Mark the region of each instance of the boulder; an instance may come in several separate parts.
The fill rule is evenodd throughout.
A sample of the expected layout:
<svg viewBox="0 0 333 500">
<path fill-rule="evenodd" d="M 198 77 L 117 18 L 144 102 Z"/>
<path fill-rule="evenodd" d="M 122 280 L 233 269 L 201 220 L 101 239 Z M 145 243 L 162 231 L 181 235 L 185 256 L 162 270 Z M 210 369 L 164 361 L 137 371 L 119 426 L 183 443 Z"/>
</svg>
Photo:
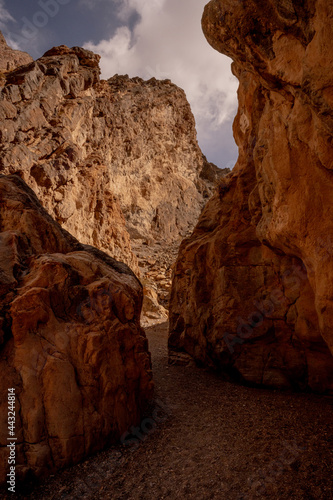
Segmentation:
<svg viewBox="0 0 333 500">
<path fill-rule="evenodd" d="M 2 417 L 0 424 L 0 483 L 4 483 L 9 472 L 7 443 L 15 438 L 16 480 L 21 481 L 33 477 L 38 477 L 72 464 L 120 439 L 122 434 L 139 422 L 147 403 L 151 399 L 153 387 L 150 356 L 145 334 L 139 324 L 143 296 L 141 284 L 129 268 L 96 248 L 81 244 L 54 221 L 41 205 L 32 190 L 18 177 L 0 175 L 0 367 L 2 375 L 0 385 L 0 409 Z M 15 394 L 15 428 L 13 437 L 7 421 L 9 395 Z"/>
</svg>

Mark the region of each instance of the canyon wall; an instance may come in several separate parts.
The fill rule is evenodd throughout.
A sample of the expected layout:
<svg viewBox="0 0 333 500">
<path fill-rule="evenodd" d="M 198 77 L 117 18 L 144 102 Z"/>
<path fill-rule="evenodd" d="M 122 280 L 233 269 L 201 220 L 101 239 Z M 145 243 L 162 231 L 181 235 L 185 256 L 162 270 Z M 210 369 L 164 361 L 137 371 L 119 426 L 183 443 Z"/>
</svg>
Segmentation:
<svg viewBox="0 0 333 500">
<path fill-rule="evenodd" d="M 137 272 L 137 261 L 131 250 L 131 239 L 161 240 L 168 242 L 179 241 L 194 225 L 205 201 L 211 193 L 211 177 L 215 175 L 214 169 L 204 158 L 197 143 L 194 118 L 183 91 L 169 81 L 144 80 L 117 75 L 106 81 L 100 81 L 99 56 L 78 47 L 72 49 L 62 46 L 50 50 L 41 59 L 6 73 L 0 89 L 0 171 L 5 174 L 17 174 L 34 190 L 43 205 L 56 220 L 82 242 L 93 245 L 130 265 Z"/>
<path fill-rule="evenodd" d="M 0 31 L 0 78 L 1 80 L 5 77 L 4 73 L 13 70 L 19 66 L 28 64 L 32 62 L 33 60 L 31 56 L 25 52 L 23 52 L 18 50 L 14 50 L 9 47 L 2 33 Z"/>
<path fill-rule="evenodd" d="M 0 176 L 0 344 L 1 356 L 0 409 L 2 417 L 0 424 L 0 484 L 5 483 L 9 472 L 8 458 L 10 453 L 8 445 L 14 442 L 17 483 L 53 472 L 60 468 L 76 463 L 88 455 L 116 442 L 131 426 L 139 423 L 153 390 L 150 356 L 146 336 L 139 323 L 143 296 L 141 284 L 130 269 L 96 248 L 81 244 L 50 217 L 40 204 L 32 190 L 17 176 Z M 8 414 L 9 403 L 15 395 L 13 413 Z"/>
<path fill-rule="evenodd" d="M 186 351 L 199 362 L 227 372 L 240 381 L 274 387 L 333 391 L 333 78 L 333 0 L 304 1 L 252 0 L 245 2 L 230 0 L 212 0 L 205 8 L 202 23 L 207 41 L 217 50 L 233 59 L 232 70 L 239 80 L 239 107 L 234 123 L 234 136 L 239 148 L 239 158 L 233 171 L 220 182 L 219 190 L 207 204 L 192 235 L 182 242 L 175 270 L 170 307 L 170 351 Z"/>
</svg>

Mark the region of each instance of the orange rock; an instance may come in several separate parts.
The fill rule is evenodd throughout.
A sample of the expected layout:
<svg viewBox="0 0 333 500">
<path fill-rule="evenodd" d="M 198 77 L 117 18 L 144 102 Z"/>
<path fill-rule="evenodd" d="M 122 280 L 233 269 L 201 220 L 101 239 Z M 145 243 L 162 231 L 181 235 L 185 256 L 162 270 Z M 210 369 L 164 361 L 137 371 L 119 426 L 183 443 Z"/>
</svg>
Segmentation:
<svg viewBox="0 0 333 500">
<path fill-rule="evenodd" d="M 239 157 L 233 172 L 220 182 L 219 192 L 208 203 L 191 237 L 183 242 L 175 270 L 171 301 L 169 349 L 184 350 L 203 363 L 225 370 L 243 381 L 270 386 L 333 391 L 333 316 L 332 293 L 333 267 L 333 206 L 332 202 L 333 134 L 332 84 L 333 78 L 333 24 L 327 21 L 332 16 L 333 2 L 325 0 L 289 2 L 250 0 L 246 3 L 229 0 L 213 0 L 206 6 L 203 18 L 203 28 L 207 39 L 214 48 L 233 58 L 232 70 L 240 82 L 238 94 L 239 106 L 234 125 L 234 135 L 239 148 Z"/>
<path fill-rule="evenodd" d="M 15 388 L 16 400 L 16 479 L 21 482 L 28 475 L 40 476 L 76 462 L 111 443 L 117 442 L 122 434 L 138 423 L 153 390 L 150 356 L 145 334 L 140 325 L 140 315 L 143 295 L 141 284 L 130 269 L 97 249 L 80 243 L 56 223 L 40 205 L 35 195 L 18 176 L 0 176 L 0 182 L 0 369 L 2 375 L 0 385 L 0 411 L 3 416 L 0 423 L 0 483 L 6 482 L 8 451 L 7 447 L 8 429 L 6 416 L 8 411 L 7 388 Z"/>
</svg>

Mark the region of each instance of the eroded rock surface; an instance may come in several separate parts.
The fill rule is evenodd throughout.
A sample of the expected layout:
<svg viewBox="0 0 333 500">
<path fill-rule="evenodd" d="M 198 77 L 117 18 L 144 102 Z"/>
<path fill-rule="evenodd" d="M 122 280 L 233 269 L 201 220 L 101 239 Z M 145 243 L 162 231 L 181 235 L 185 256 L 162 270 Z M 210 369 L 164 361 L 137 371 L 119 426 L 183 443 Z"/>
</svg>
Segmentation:
<svg viewBox="0 0 333 500">
<path fill-rule="evenodd" d="M 10 71 L 22 65 L 26 65 L 32 62 L 33 60 L 31 56 L 28 53 L 13 49 L 9 47 L 3 35 L 0 30 L 0 71 L 1 73 Z"/>
<path fill-rule="evenodd" d="M 81 244 L 54 221 L 42 207 L 34 194 L 18 176 L 1 176 L 0 181 L 0 385 L 0 414 L 5 417 L 8 412 L 8 388 L 14 388 L 16 397 L 16 478 L 18 482 L 28 477 L 43 475 L 79 461 L 84 457 L 119 439 L 121 435 L 140 420 L 147 401 L 152 397 L 152 381 L 150 355 L 148 351 L 147 340 L 139 322 L 142 300 L 142 286 L 131 270 L 96 248 Z M 8 418 L 1 418 L 0 426 L 0 483 L 5 482 L 8 471 Z"/>
<path fill-rule="evenodd" d="M 242 381 L 270 386 L 333 391 L 333 304 L 332 300 L 333 266 L 333 177 L 333 45 L 332 0 L 319 0 L 306 2 L 267 0 L 251 0 L 245 3 L 231 0 L 213 0 L 206 6 L 203 18 L 204 33 L 213 47 L 234 59 L 233 71 L 239 80 L 239 108 L 234 124 L 234 135 L 239 148 L 239 157 L 234 170 L 220 184 L 219 192 L 209 201 L 191 237 L 183 241 L 176 266 L 171 301 L 171 323 L 169 345 L 171 350 L 185 350 L 202 363 L 226 370 Z"/>
<path fill-rule="evenodd" d="M 0 94 L 0 172 L 19 174 L 35 192 L 43 205 L 53 217 L 83 243 L 91 244 L 125 262 L 137 271 L 137 261 L 130 248 L 130 239 L 144 239 L 151 238 L 166 241 L 176 241 L 193 227 L 218 175 L 215 168 L 204 159 L 197 142 L 194 118 L 183 91 L 169 81 L 144 80 L 117 75 L 104 82 L 99 80 L 99 56 L 81 48 L 61 46 L 50 50 L 40 59 L 7 75 Z"/>
<path fill-rule="evenodd" d="M 0 128 L 1 150 L 0 171 L 7 174 L 16 173 L 33 189 L 48 212 L 65 228 L 70 231 L 84 243 L 93 245 L 130 265 L 133 269 L 137 270 L 137 260 L 131 251 L 129 235 L 125 227 L 125 220 L 117 199 L 110 185 L 110 171 L 98 152 L 98 141 L 93 123 L 93 111 L 97 98 L 93 87 L 99 83 L 99 56 L 79 48 L 71 50 L 64 46 L 51 50 L 41 59 L 7 74 L 5 84 L 2 89 L 0 104 L 1 113 Z"/>
</svg>

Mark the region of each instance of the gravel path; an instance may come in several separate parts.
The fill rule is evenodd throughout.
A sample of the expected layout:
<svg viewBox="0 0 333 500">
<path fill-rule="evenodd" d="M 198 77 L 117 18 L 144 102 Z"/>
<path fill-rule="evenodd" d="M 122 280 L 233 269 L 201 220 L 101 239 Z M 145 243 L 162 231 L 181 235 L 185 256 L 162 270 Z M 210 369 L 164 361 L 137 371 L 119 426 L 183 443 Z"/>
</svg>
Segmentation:
<svg viewBox="0 0 333 500">
<path fill-rule="evenodd" d="M 215 374 L 194 366 L 169 366 L 167 358 L 167 324 L 146 329 L 152 354 L 157 404 L 142 423 L 142 429 L 133 430 L 132 445 L 115 447 L 103 452 L 72 468 L 56 475 L 21 498 L 38 499 L 124 499 L 128 500 L 193 499 L 198 500 L 219 499 L 223 500 L 282 499 L 333 499 L 333 397 L 273 391 L 243 387 L 223 380 Z"/>
</svg>

